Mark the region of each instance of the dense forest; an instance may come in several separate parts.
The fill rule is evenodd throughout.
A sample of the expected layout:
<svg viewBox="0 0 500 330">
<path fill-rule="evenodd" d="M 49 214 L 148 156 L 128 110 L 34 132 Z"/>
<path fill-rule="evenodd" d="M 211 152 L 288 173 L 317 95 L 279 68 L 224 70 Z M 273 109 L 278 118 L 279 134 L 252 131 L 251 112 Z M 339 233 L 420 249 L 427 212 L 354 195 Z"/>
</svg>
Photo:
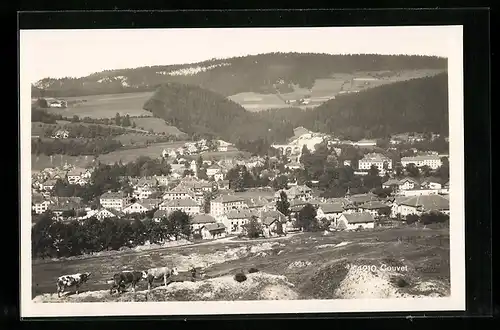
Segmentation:
<svg viewBox="0 0 500 330">
<path fill-rule="evenodd" d="M 432 77 L 420 78 L 378 87 L 358 93 L 340 96 L 314 109 L 304 110 L 293 108 L 272 110 L 256 113 L 248 112 L 239 105 L 213 92 L 194 86 L 171 83 L 162 85 L 146 103 L 144 109 L 165 120 L 185 132 L 211 135 L 244 146 L 248 144 L 258 144 L 258 149 L 264 149 L 268 143 L 283 141 L 293 135 L 293 128 L 301 126 L 314 131 L 332 134 L 347 139 L 358 140 L 364 138 L 383 138 L 393 134 L 405 132 L 433 132 L 448 135 L 448 99 L 447 74 L 443 73 Z"/>
<path fill-rule="evenodd" d="M 156 116 L 165 119 L 168 123 L 189 134 L 195 133 L 201 136 L 214 137 L 238 144 L 243 141 L 250 142 L 260 139 L 268 141 L 282 141 L 293 134 L 293 127 L 289 125 L 264 119 L 253 114 L 234 102 L 221 95 L 197 86 L 172 83 L 168 83 L 159 87 L 153 95 L 144 105 L 144 109 L 151 112 Z"/>
<path fill-rule="evenodd" d="M 285 123 L 294 127 L 302 126 L 315 132 L 332 133 L 346 139 L 358 140 L 364 138 L 382 138 L 393 134 L 405 132 L 433 132 L 448 135 L 448 73 L 442 73 L 435 76 L 415 79 L 377 87 L 358 93 L 339 96 L 335 99 L 328 101 L 316 108 L 304 111 L 296 108 L 286 109 L 270 110 L 256 114 L 261 118 L 269 121 Z"/>
<path fill-rule="evenodd" d="M 286 93 L 289 84 L 295 84 L 305 88 L 311 88 L 316 79 L 329 77 L 332 73 L 349 73 L 363 71 L 393 71 L 423 69 L 446 69 L 448 61 L 444 58 L 425 56 L 387 55 L 365 54 L 343 55 L 317 54 L 313 53 L 270 53 L 224 59 L 214 59 L 198 63 L 177 65 L 143 67 L 131 69 L 111 70 L 104 71 L 80 78 L 63 78 L 59 79 L 45 78 L 37 82 L 32 88 L 32 97 L 63 97 L 148 91 L 153 90 L 163 83 L 172 82 L 195 85 L 214 91 L 225 96 L 232 95 L 243 92 L 275 93 L 277 89 Z"/>
</svg>

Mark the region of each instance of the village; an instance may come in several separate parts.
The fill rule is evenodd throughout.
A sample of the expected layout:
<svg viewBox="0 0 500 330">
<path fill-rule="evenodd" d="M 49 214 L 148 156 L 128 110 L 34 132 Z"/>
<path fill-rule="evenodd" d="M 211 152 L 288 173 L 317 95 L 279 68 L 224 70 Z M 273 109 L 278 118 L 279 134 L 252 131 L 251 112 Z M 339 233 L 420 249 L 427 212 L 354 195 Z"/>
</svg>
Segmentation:
<svg viewBox="0 0 500 330">
<path fill-rule="evenodd" d="M 235 150 L 235 146 L 222 140 L 210 141 L 204 139 L 185 143 L 182 147 L 164 150 L 157 158 L 169 166 L 168 174 L 137 177 L 125 176 L 119 178 L 124 187 L 102 193 L 94 203 L 84 203 L 81 197 L 71 196 L 58 196 L 54 192 L 56 185 L 75 186 L 84 189 L 93 184 L 96 164 L 83 168 L 77 168 L 69 165 L 32 172 L 32 204 L 33 226 L 41 215 L 50 213 L 53 219 L 63 223 L 88 219 L 152 220 L 159 223 L 174 212 L 180 211 L 188 215 L 192 238 L 203 240 L 212 240 L 233 236 L 248 236 L 249 223 L 256 222 L 261 230 L 255 237 L 276 237 L 292 232 L 305 230 L 304 216 L 312 219 L 322 231 L 368 230 L 381 226 L 386 227 L 408 225 L 416 221 L 414 217 L 430 214 L 449 215 L 449 181 L 433 174 L 442 168 L 448 156 L 431 150 L 407 149 L 412 152 L 412 156 L 404 156 L 397 162 L 380 152 L 380 144 L 378 140 L 345 141 L 300 127 L 295 129 L 295 136 L 286 144 L 272 145 L 274 155 L 270 157 L 254 155 L 246 158 L 221 156 L 217 159 L 203 159 L 204 152 L 215 150 L 222 154 Z M 361 193 L 349 188 L 345 192 L 332 197 L 320 189 L 323 180 L 300 180 L 298 173 L 304 170 L 304 153 L 314 154 L 320 144 L 337 160 L 342 162 L 337 166 L 350 169 L 361 182 L 371 176 L 378 176 L 380 181 Z M 438 138 L 432 134 L 407 133 L 392 136 L 384 150 L 395 151 L 400 144 L 408 145 Z M 238 181 L 238 173 L 253 172 L 256 177 L 266 177 L 265 183 L 254 183 L 250 188 Z M 346 149 L 356 150 L 359 159 L 347 159 L 340 157 Z"/>
</svg>

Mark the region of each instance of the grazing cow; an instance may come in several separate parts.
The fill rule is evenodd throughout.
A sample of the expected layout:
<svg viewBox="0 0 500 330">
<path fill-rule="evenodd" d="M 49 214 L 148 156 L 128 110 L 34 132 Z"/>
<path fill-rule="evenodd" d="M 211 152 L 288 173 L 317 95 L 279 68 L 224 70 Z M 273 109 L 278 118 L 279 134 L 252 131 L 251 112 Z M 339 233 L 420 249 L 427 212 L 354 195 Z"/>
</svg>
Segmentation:
<svg viewBox="0 0 500 330">
<path fill-rule="evenodd" d="M 118 293 L 123 292 L 125 288 L 125 285 L 130 284 L 135 293 L 135 288 L 137 283 L 143 279 L 147 279 L 147 273 L 143 271 L 125 271 L 120 273 L 114 274 L 112 281 L 113 281 L 110 291 L 110 294 L 113 294 L 114 290 L 116 289 Z"/>
<path fill-rule="evenodd" d="M 146 275 L 148 282 L 148 290 L 151 290 L 152 285 L 154 280 L 158 280 L 162 278 L 163 278 L 164 282 L 164 286 L 167 286 L 167 278 L 168 278 L 173 275 L 178 275 L 178 271 L 177 268 L 159 267 L 157 268 L 152 268 L 145 271 L 147 275 Z"/>
<path fill-rule="evenodd" d="M 57 289 L 58 297 L 60 298 L 62 293 L 64 292 L 65 288 L 76 287 L 76 292 L 74 293 L 78 294 L 79 292 L 79 287 L 87 281 L 91 275 L 90 271 L 85 273 L 80 273 L 69 275 L 65 275 L 58 277 L 57 282 Z"/>
</svg>

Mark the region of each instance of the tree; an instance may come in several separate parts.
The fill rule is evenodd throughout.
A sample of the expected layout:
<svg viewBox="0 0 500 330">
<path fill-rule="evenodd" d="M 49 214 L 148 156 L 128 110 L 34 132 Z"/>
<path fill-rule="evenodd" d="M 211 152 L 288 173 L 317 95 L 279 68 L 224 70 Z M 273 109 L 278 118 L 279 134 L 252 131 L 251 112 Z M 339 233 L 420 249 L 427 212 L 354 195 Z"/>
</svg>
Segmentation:
<svg viewBox="0 0 500 330">
<path fill-rule="evenodd" d="M 279 175 L 272 181 L 272 185 L 273 189 L 277 190 L 286 189 L 288 185 L 288 177 L 285 175 Z"/>
<path fill-rule="evenodd" d="M 213 194 L 210 192 L 205 192 L 204 194 L 204 198 L 203 209 L 206 214 L 208 214 L 210 213 L 210 209 L 211 201 L 213 197 Z"/>
<path fill-rule="evenodd" d="M 282 213 L 283 215 L 288 216 L 290 213 L 290 208 L 289 210 L 290 205 L 287 195 L 284 191 L 281 191 L 280 194 L 280 198 L 276 203 L 276 209 Z"/>
<path fill-rule="evenodd" d="M 373 177 L 378 176 L 380 172 L 377 166 L 373 165 L 372 165 L 369 170 L 368 172 L 368 176 L 369 175 Z"/>
<path fill-rule="evenodd" d="M 423 177 L 427 177 L 431 176 L 432 170 L 428 165 L 425 165 L 420 168 L 420 171 Z"/>
<path fill-rule="evenodd" d="M 182 236 L 189 238 L 191 234 L 191 228 L 190 224 L 191 220 L 189 215 L 182 211 L 178 210 L 172 212 L 168 217 L 168 229 L 167 234 L 173 236 L 177 240 Z"/>
<path fill-rule="evenodd" d="M 304 231 L 313 231 L 317 229 L 316 212 L 314 206 L 308 203 L 299 211 L 298 217 L 297 222 L 298 220 L 298 226 Z"/>
<path fill-rule="evenodd" d="M 119 113 L 117 112 L 115 116 L 115 125 L 120 126 L 121 126 L 121 117 Z"/>
<path fill-rule="evenodd" d="M 248 238 L 259 238 L 262 234 L 262 226 L 258 221 L 257 217 L 253 216 L 252 216 L 248 223 L 243 226 L 243 228 Z"/>
<path fill-rule="evenodd" d="M 406 219 L 406 223 L 410 225 L 411 224 L 418 222 L 420 218 L 418 215 L 414 214 L 409 214 L 408 216 L 407 214 L 405 221 Z"/>
<path fill-rule="evenodd" d="M 420 176 L 420 172 L 418 167 L 415 164 L 411 163 L 407 165 L 405 169 L 409 176 L 415 178 L 419 177 Z"/>
</svg>

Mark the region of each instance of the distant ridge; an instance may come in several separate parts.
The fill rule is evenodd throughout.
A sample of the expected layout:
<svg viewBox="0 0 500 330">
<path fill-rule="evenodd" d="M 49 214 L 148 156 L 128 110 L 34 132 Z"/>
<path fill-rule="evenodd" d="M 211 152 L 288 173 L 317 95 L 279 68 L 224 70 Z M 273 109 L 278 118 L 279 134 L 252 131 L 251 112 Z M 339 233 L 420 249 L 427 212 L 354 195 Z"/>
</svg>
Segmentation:
<svg viewBox="0 0 500 330">
<path fill-rule="evenodd" d="M 444 58 L 425 56 L 388 55 L 363 54 L 359 55 L 337 55 L 306 53 L 269 53 L 222 59 L 213 59 L 197 63 L 146 67 L 98 72 L 82 78 L 64 78 L 58 79 L 44 78 L 32 85 L 32 97 L 44 96 L 61 97 L 124 93 L 154 90 L 163 83 L 172 82 L 196 85 L 223 95 L 228 96 L 246 92 L 267 93 L 286 93 L 290 91 L 288 84 L 296 84 L 302 88 L 310 88 L 314 83 L 316 79 L 325 78 L 334 73 L 350 73 L 356 71 L 366 71 L 436 69 L 446 70 L 448 60 Z"/>
</svg>

